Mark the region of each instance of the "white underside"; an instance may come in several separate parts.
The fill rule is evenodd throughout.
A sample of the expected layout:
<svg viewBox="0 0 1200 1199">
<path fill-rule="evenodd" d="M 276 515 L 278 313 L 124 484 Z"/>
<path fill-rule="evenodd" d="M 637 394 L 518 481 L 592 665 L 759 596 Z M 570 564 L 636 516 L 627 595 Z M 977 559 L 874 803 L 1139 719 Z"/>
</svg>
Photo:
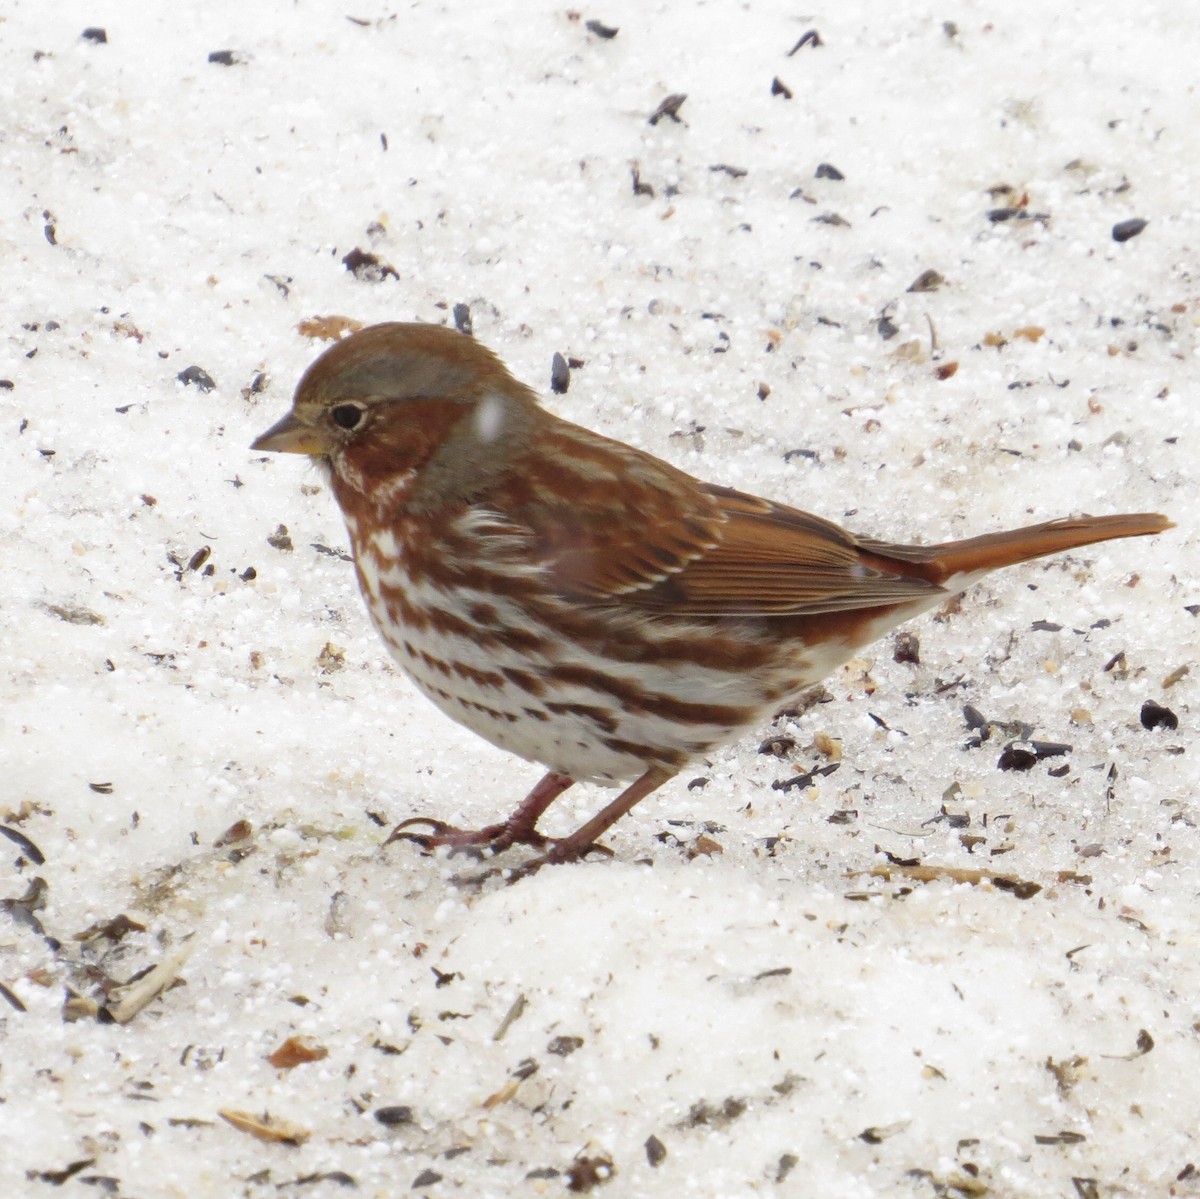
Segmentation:
<svg viewBox="0 0 1200 1199">
<path fill-rule="evenodd" d="M 509 670 L 538 674 L 538 670 L 561 665 L 608 673 L 638 689 L 657 692 L 685 702 L 745 706 L 756 700 L 762 686 L 746 676 L 689 665 L 685 670 L 638 666 L 636 676 L 631 667 L 612 663 L 571 642 L 550 642 L 554 649 L 537 655 L 409 629 L 394 629 L 381 603 L 367 595 L 372 620 L 393 657 L 422 692 L 447 715 L 500 748 L 577 779 L 612 783 L 641 775 L 648 764 L 641 758 L 617 751 L 605 744 L 606 738 L 660 746 L 695 756 L 731 737 L 722 723 L 680 725 L 645 711 L 625 712 L 612 696 L 581 685 L 558 683 L 542 697 L 530 694 L 510 683 L 501 687 L 486 686 L 432 667 L 420 656 L 424 653 L 439 661 L 455 661 L 474 670 L 491 673 Z M 549 710 L 549 704 L 609 708 L 615 728 L 603 729 L 592 719 L 575 713 Z M 495 595 L 477 598 L 501 609 L 502 618 L 527 631 L 540 634 L 517 609 L 504 610 Z M 408 586 L 410 603 L 436 606 L 448 603 L 443 593 Z"/>
</svg>

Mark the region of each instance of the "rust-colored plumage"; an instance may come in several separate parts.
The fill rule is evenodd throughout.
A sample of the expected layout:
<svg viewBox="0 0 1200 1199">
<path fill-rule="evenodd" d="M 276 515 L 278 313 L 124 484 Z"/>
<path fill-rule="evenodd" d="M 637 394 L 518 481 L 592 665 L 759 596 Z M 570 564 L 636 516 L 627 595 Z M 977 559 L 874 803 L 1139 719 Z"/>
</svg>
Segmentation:
<svg viewBox="0 0 1200 1199">
<path fill-rule="evenodd" d="M 990 570 L 1103 540 L 1160 533 L 1171 523 L 1158 514 L 1079 517 L 933 546 L 904 546 L 863 538 L 811 514 L 691 478 L 663 461 L 550 415 L 489 349 L 438 325 L 391 323 L 366 328 L 328 349 L 304 372 L 290 413 L 254 442 L 254 448 L 307 454 L 324 462 L 350 533 L 358 578 L 373 621 L 394 657 L 422 691 L 447 714 L 501 747 L 548 766 L 549 772 L 506 822 L 469 832 L 424 819 L 408 822 L 394 833 L 425 845 L 498 850 L 518 842 L 544 847 L 546 862 L 580 857 L 612 823 L 694 757 L 737 736 L 894 626 L 964 589 Z M 537 819 L 562 791 L 579 780 L 630 783 L 611 804 L 571 836 L 551 843 L 536 830 Z"/>
</svg>

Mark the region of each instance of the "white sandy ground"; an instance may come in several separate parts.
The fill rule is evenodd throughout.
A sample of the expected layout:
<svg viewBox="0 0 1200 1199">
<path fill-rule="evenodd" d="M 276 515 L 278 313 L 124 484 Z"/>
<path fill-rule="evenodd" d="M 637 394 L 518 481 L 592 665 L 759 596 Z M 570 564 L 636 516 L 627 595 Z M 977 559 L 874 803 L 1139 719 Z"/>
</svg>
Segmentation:
<svg viewBox="0 0 1200 1199">
<path fill-rule="evenodd" d="M 1178 3 L 843 3 L 803 12 L 781 2 L 611 2 L 580 14 L 547 2 L 145 5 L 8 0 L 0 8 L 0 430 L 2 824 L 32 840 L 45 862 L 4 839 L 2 894 L 18 899 L 42 878 L 42 905 L 0 911 L 0 979 L 24 1010 L 0 997 L 0 1194 L 128 1196 L 561 1195 L 569 1185 L 615 1196 L 1200 1196 L 1200 807 L 1196 799 L 1198 383 L 1200 156 L 1194 75 L 1200 8 Z M 447 321 L 453 304 L 469 303 L 477 335 L 544 392 L 554 351 L 585 360 L 554 409 L 715 480 L 764 493 L 891 539 L 945 539 L 1080 511 L 1166 510 L 1180 526 L 1160 538 L 1099 546 L 990 579 L 944 618 L 919 622 L 920 665 L 895 661 L 888 641 L 828 682 L 831 700 L 775 727 L 796 741 L 786 760 L 756 752 L 765 729 L 666 787 L 613 831 L 614 856 L 480 889 L 454 884 L 467 866 L 380 844 L 392 822 L 421 812 L 478 825 L 510 809 L 538 775 L 438 716 L 389 665 L 366 622 L 347 562 L 313 549 L 346 544 L 332 497 L 303 462 L 249 453 L 320 346 L 296 331 L 308 316 Z M 1020 774 L 996 769 L 1005 736 L 968 750 L 963 703 L 1073 748 Z M 182 981 L 121 1026 L 87 1016 L 105 986 L 172 960 Z M 328 1056 L 283 1070 L 265 1057 L 299 1034 Z M 567 831 L 604 798 L 582 788 L 547 823 Z M 370 284 L 342 267 L 356 246 L 396 272 Z M 248 1112 L 295 1137 L 271 1144 L 220 1117 Z M 932 879 L 873 876 L 887 853 L 931 867 Z M 771 784 L 828 763 L 838 742 L 841 770 L 788 792 Z M 1146 698 L 1176 712 L 1177 730 L 1142 728 Z M 668 93 L 687 93 L 678 122 L 646 120 Z M 79 940 L 123 913 L 145 930 Z M 1042 889 L 1026 899 L 986 881 L 995 871 Z M 175 377 L 195 364 L 217 381 L 207 394 Z M 905 291 L 929 267 L 946 277 L 937 292 Z M 1110 228 L 1131 217 L 1150 224 L 1121 245 Z M 591 18 L 620 28 L 610 41 L 586 31 Z M 809 28 L 824 42 L 786 53 Z M 294 549 L 267 544 L 284 523 Z M 239 820 L 244 841 L 214 845 Z"/>
</svg>

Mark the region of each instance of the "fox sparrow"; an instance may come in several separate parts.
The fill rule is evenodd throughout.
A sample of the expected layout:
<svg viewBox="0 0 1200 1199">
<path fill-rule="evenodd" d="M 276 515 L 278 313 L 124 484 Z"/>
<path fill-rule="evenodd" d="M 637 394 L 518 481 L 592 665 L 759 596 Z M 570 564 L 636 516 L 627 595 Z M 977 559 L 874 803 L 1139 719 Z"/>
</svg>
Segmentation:
<svg viewBox="0 0 1200 1199">
<path fill-rule="evenodd" d="M 418 688 L 447 714 L 501 748 L 550 768 L 506 822 L 471 831 L 418 817 L 392 832 L 425 846 L 498 851 L 518 842 L 544 848 L 543 862 L 577 859 L 620 817 L 694 758 L 738 736 L 898 624 L 963 590 L 993 569 L 1107 539 L 1160 533 L 1172 523 L 1156 513 L 1070 518 L 933 546 L 897 545 L 855 535 L 817 516 L 696 479 L 644 452 L 578 427 L 542 409 L 531 389 L 514 379 L 495 355 L 470 337 L 434 324 L 386 323 L 363 329 L 327 349 L 302 375 L 291 411 L 253 443 L 253 449 L 308 454 L 325 467 L 350 533 L 358 580 L 377 631 Z M 629 783 L 612 802 L 571 835 L 553 842 L 535 829 L 542 812 L 574 782 Z"/>
</svg>

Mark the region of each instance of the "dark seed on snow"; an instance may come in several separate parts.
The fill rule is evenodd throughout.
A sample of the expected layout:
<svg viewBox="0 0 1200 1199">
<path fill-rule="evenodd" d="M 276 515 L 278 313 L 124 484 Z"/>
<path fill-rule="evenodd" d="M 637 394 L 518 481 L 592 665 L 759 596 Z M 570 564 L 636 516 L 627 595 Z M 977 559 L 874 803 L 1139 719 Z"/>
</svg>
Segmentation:
<svg viewBox="0 0 1200 1199">
<path fill-rule="evenodd" d="M 893 660 L 898 663 L 907 663 L 915 665 L 920 665 L 920 646 L 919 637 L 914 633 L 905 631 L 897 634 L 894 641 Z"/>
<path fill-rule="evenodd" d="M 25 856 L 36 865 L 41 865 L 45 863 L 45 856 L 32 841 L 22 833 L 5 825 L 0 824 L 0 834 L 19 846 Z"/>
<path fill-rule="evenodd" d="M 570 382 L 570 370 L 567 362 L 561 353 L 555 352 L 552 359 L 551 374 L 551 390 L 556 394 L 564 394 L 568 391 Z"/>
<path fill-rule="evenodd" d="M 758 754 L 767 754 L 777 757 L 784 757 L 796 747 L 796 738 L 786 735 L 774 735 L 761 742 L 758 748 Z"/>
<path fill-rule="evenodd" d="M 381 282 L 390 277 L 398 280 L 399 276 L 394 267 L 384 262 L 377 256 L 356 247 L 342 257 L 342 262 L 346 269 L 360 279 L 367 282 Z"/>
<path fill-rule="evenodd" d="M 819 33 L 815 28 L 807 31 L 801 36 L 792 48 L 787 53 L 788 57 L 794 56 L 800 49 L 807 45 L 811 45 L 814 49 L 824 45 Z"/>
<path fill-rule="evenodd" d="M 911 293 L 918 293 L 936 291 L 944 282 L 944 277 L 937 271 L 933 269 L 927 269 L 921 273 L 906 290 Z"/>
<path fill-rule="evenodd" d="M 988 722 L 981 712 L 972 705 L 966 704 L 963 708 L 963 716 L 968 728 L 975 729 L 980 729 L 985 728 Z"/>
<path fill-rule="evenodd" d="M 678 123 L 682 121 L 677 113 L 688 96 L 684 93 L 674 93 L 669 95 L 660 103 L 655 111 L 649 118 L 649 122 L 652 126 L 657 124 L 664 118 L 669 118 L 673 121 Z"/>
<path fill-rule="evenodd" d="M 601 39 L 608 40 L 613 38 L 619 33 L 619 27 L 611 27 L 598 20 L 593 19 L 586 22 L 584 27 L 590 32 Z"/>
<path fill-rule="evenodd" d="M 186 386 L 195 386 L 201 391 L 207 393 L 215 389 L 217 385 L 210 375 L 198 366 L 192 365 L 177 374 L 177 379 Z"/>
<path fill-rule="evenodd" d="M 383 1125 L 390 1127 L 395 1127 L 413 1123 L 414 1119 L 412 1108 L 406 1105 L 395 1105 L 378 1108 L 373 1114 L 376 1120 Z"/>
<path fill-rule="evenodd" d="M 1143 727 L 1149 730 L 1160 728 L 1171 730 L 1177 729 L 1179 723 L 1177 715 L 1171 710 L 1152 700 L 1148 700 L 1143 703 L 1140 712 L 1140 721 Z"/>
<path fill-rule="evenodd" d="M 1073 747 L 1069 744 L 1035 740 L 1024 743 L 1033 751 L 1038 760 L 1050 757 L 1063 756 L 1071 752 Z"/>
<path fill-rule="evenodd" d="M 1003 771 L 1026 771 L 1032 768 L 1038 759 L 1037 752 L 1030 747 L 1014 744 L 1005 747 L 997 763 L 998 768 Z"/>
<path fill-rule="evenodd" d="M 1148 221 L 1140 218 L 1132 218 L 1116 223 L 1112 228 L 1112 237 L 1114 241 L 1121 243 L 1129 240 L 1139 235 L 1148 226 Z"/>
</svg>

